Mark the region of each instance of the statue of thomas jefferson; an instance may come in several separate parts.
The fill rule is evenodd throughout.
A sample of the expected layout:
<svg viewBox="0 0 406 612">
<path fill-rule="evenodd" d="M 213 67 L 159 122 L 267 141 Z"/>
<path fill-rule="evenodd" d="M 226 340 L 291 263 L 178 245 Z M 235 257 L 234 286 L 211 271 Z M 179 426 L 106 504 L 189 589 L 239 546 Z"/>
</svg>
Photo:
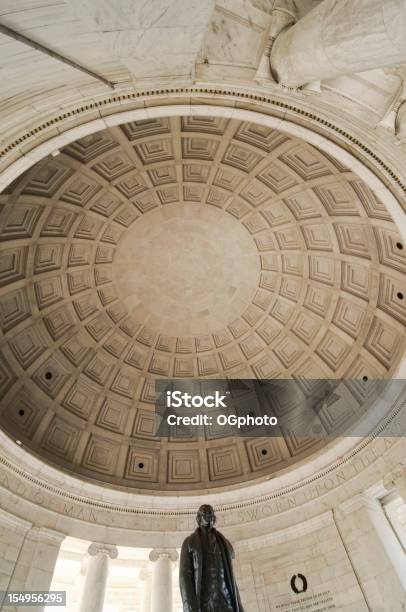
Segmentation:
<svg viewBox="0 0 406 612">
<path fill-rule="evenodd" d="M 180 561 L 180 587 L 184 612 L 244 612 L 233 573 L 232 562 L 234 555 L 233 547 L 224 536 L 214 528 L 216 519 L 213 508 L 209 505 L 201 505 L 196 518 L 198 525 L 197 529 L 190 536 L 186 538 L 182 546 Z"/>
</svg>

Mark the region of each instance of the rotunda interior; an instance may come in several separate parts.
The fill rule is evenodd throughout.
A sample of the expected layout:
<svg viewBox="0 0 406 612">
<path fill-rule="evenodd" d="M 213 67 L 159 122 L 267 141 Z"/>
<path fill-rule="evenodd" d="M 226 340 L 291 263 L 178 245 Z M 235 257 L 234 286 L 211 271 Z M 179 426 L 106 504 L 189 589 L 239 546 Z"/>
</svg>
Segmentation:
<svg viewBox="0 0 406 612">
<path fill-rule="evenodd" d="M 235 612 L 322 610 L 401 612 L 406 604 L 406 383 L 406 171 L 406 8 L 403 0 L 317 0 L 158 0 L 152 3 L 96 0 L 27 0 L 19 6 L 0 0 L 0 67 L 8 86 L 0 95 L 0 610 L 20 611 L 19 601 L 1 600 L 2 593 L 63 592 L 67 612 L 194 612 L 178 589 L 180 545 L 196 527 L 196 512 L 202 503 L 214 506 L 218 528 L 235 546 L 234 569 L 244 609 Z M 178 427 L 160 435 L 157 408 L 160 384 L 197 385 L 203 395 L 221 382 L 275 383 L 262 405 L 280 421 L 273 434 L 206 426 L 196 434 Z M 297 402 L 315 402 L 324 380 L 340 400 L 323 396 L 311 430 L 292 426 L 294 407 L 276 381 L 288 382 L 299 393 Z M 236 405 L 245 393 L 236 385 Z"/>
<path fill-rule="evenodd" d="M 0 300 L 1 323 L 4 336 L 2 425 L 10 435 L 51 462 L 88 477 L 130 487 L 170 491 L 218 487 L 270 474 L 308 454 L 321 440 L 295 441 L 292 437 L 257 440 L 209 437 L 206 442 L 176 439 L 163 445 L 154 435 L 154 377 L 178 378 L 375 378 L 392 376 L 405 350 L 402 264 L 405 257 L 400 234 L 383 204 L 361 178 L 334 158 L 302 140 L 268 127 L 219 117 L 190 116 L 136 121 L 86 136 L 32 166 L 2 194 L 3 285 Z"/>
</svg>

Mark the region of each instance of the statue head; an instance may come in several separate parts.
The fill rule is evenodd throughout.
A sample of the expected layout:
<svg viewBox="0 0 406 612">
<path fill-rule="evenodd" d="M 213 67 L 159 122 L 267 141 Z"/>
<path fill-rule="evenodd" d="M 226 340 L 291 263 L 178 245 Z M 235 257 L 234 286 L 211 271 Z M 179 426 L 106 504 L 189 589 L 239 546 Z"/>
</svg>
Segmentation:
<svg viewBox="0 0 406 612">
<path fill-rule="evenodd" d="M 200 506 L 196 518 L 197 522 L 200 527 L 204 526 L 208 526 L 213 527 L 216 521 L 216 517 L 212 505 L 205 504 Z"/>
</svg>

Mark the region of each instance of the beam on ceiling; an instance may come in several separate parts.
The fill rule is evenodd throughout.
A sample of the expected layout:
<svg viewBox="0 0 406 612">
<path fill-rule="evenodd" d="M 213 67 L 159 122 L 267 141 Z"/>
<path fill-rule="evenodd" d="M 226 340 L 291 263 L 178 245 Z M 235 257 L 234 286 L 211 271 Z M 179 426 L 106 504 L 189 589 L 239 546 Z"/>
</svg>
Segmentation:
<svg viewBox="0 0 406 612">
<path fill-rule="evenodd" d="M 0 33 L 20 42 L 54 59 L 71 67 L 88 75 L 93 78 L 98 80 L 106 85 L 111 89 L 115 89 L 115 84 L 94 72 L 79 64 L 40 44 L 4 25 L 0 24 Z"/>
</svg>

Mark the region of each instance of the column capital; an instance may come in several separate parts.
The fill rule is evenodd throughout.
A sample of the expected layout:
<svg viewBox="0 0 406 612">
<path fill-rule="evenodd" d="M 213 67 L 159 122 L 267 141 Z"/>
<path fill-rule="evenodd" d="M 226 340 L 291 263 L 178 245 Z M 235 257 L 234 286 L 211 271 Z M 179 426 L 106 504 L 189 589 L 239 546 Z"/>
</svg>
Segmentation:
<svg viewBox="0 0 406 612">
<path fill-rule="evenodd" d="M 88 553 L 91 557 L 95 557 L 100 554 L 101 555 L 107 555 L 111 559 L 116 559 L 118 556 L 118 551 L 116 546 L 104 543 L 96 542 L 92 542 L 88 549 Z"/>
<path fill-rule="evenodd" d="M 177 561 L 179 556 L 176 549 L 167 549 L 163 548 L 161 549 L 154 549 L 150 551 L 149 557 L 150 561 L 155 562 L 162 558 L 165 558 L 173 562 Z"/>
</svg>

